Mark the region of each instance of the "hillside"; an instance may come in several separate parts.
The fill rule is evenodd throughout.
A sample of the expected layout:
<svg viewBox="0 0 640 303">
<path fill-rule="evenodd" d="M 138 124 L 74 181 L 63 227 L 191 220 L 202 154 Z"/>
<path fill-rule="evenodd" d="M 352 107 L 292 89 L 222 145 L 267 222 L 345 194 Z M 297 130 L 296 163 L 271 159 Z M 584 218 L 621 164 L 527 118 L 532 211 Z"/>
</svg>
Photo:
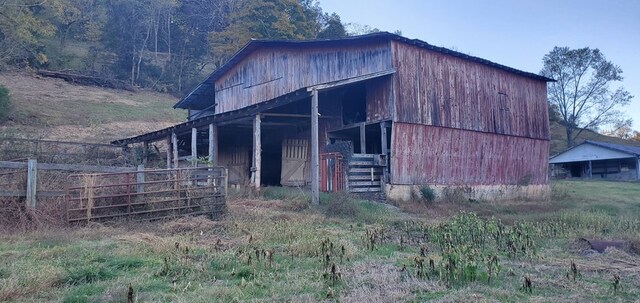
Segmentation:
<svg viewBox="0 0 640 303">
<path fill-rule="evenodd" d="M 564 127 L 559 123 L 554 121 L 550 121 L 550 130 L 551 136 L 550 151 L 550 155 L 554 155 L 563 151 L 566 150 L 566 136 Z M 598 141 L 625 145 L 640 146 L 640 142 L 631 140 L 627 140 L 620 138 L 603 135 L 593 131 L 589 130 L 584 130 L 578 137 L 576 140 L 576 144 L 581 143 L 586 140 Z"/>
<path fill-rule="evenodd" d="M 45 78 L 26 72 L 0 72 L 0 84 L 9 89 L 12 106 L 8 120 L 0 124 L 0 132 L 4 136 L 96 142 L 102 143 L 121 138 L 159 129 L 184 121 L 186 115 L 184 111 L 171 108 L 177 98 L 167 94 L 145 91 L 133 92 L 71 84 L 59 79 Z"/>
<path fill-rule="evenodd" d="M 13 107 L 9 116 L 9 120 L 0 124 L 0 133 L 5 136 L 96 142 L 105 142 L 167 127 L 185 120 L 185 111 L 171 109 L 177 98 L 171 95 L 147 91 L 134 92 L 70 84 L 60 79 L 44 78 L 30 72 L 0 72 L 0 84 L 9 88 Z M 556 154 L 566 149 L 566 145 L 564 129 L 559 123 L 552 121 L 550 125 L 551 135 L 550 155 Z M 576 142 L 591 140 L 640 146 L 639 142 L 610 137 L 585 129 Z"/>
</svg>

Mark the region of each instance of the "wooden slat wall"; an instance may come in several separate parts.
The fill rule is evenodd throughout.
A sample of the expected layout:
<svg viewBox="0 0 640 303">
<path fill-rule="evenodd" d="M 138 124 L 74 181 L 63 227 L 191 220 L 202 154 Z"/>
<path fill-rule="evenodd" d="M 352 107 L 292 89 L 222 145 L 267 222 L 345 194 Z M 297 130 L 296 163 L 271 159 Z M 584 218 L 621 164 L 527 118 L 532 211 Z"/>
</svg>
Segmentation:
<svg viewBox="0 0 640 303">
<path fill-rule="evenodd" d="M 473 185 L 518 184 L 528 180 L 527 184 L 547 184 L 547 162 L 549 141 L 545 140 L 509 136 L 472 131 L 405 123 L 393 123 L 392 156 L 391 160 L 392 184 L 458 184 Z"/>
<path fill-rule="evenodd" d="M 366 85 L 366 122 L 372 122 L 390 119 L 393 111 L 392 94 L 392 76 L 388 76 L 370 80 Z"/>
<path fill-rule="evenodd" d="M 392 52 L 396 72 L 394 76 L 395 96 L 395 121 L 473 130 L 542 139 L 549 139 L 548 115 L 545 82 L 524 77 L 474 62 L 398 42 L 392 40 Z"/>
<path fill-rule="evenodd" d="M 362 44 L 345 47 L 299 48 L 277 48 L 257 50 L 216 81 L 215 85 L 217 106 L 216 113 L 231 111 L 268 100 L 312 85 L 341 80 L 387 70 L 392 67 L 389 42 L 374 42 L 367 44 Z"/>
</svg>

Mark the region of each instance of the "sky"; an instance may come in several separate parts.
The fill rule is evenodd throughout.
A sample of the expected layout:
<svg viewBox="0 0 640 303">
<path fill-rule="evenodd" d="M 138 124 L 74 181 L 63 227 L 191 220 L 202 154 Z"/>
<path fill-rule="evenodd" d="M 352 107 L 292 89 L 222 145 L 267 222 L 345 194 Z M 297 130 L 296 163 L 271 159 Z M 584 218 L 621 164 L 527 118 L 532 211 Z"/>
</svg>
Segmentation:
<svg viewBox="0 0 640 303">
<path fill-rule="evenodd" d="M 437 46 L 441 46 L 525 71 L 539 73 L 542 68 L 542 57 L 556 46 L 567 46 L 573 48 L 591 47 L 600 49 L 607 59 L 622 68 L 624 81 L 615 85 L 621 85 L 635 97 L 625 111 L 634 121 L 633 129 L 640 130 L 640 0 L 634 0 L 530 0 L 493 0 L 489 1 L 469 0 L 434 1 L 430 0 L 319 0 L 323 11 L 340 15 L 343 23 L 358 23 L 391 32 L 399 29 L 406 38 L 416 38 Z"/>
</svg>

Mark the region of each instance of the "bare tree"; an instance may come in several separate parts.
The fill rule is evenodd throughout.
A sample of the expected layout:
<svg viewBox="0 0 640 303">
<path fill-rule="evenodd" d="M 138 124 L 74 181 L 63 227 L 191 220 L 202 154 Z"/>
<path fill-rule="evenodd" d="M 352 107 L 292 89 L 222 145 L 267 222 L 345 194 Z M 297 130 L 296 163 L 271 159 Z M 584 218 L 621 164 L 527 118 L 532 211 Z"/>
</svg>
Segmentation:
<svg viewBox="0 0 640 303">
<path fill-rule="evenodd" d="M 606 59 L 598 49 L 585 48 L 577 49 L 571 49 L 567 47 L 554 47 L 554 49 L 543 58 L 544 65 L 541 74 L 557 81 L 550 84 L 548 90 L 548 98 L 550 105 L 558 111 L 566 131 L 567 147 L 573 146 L 576 137 L 585 129 L 597 129 L 602 126 L 621 123 L 625 118 L 620 108 L 630 103 L 632 97 L 629 92 L 620 86 L 612 90 L 609 85 L 623 80 L 621 68 Z"/>
</svg>

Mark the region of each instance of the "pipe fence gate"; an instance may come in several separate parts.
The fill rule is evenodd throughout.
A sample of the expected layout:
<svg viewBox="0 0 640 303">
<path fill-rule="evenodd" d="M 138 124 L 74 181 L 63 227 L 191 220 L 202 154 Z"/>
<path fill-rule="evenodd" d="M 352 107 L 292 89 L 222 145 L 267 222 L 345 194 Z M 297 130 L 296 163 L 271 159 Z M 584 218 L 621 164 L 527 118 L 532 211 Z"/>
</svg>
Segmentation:
<svg viewBox="0 0 640 303">
<path fill-rule="evenodd" d="M 224 212 L 227 189 L 227 170 L 223 167 L 196 167 L 192 168 L 145 170 L 127 172 L 92 174 L 79 174 L 69 175 L 65 188 L 65 194 L 66 218 L 68 223 L 84 222 L 122 218 L 137 220 L 153 220 L 190 215 L 206 215 L 212 217 L 216 217 Z"/>
</svg>

